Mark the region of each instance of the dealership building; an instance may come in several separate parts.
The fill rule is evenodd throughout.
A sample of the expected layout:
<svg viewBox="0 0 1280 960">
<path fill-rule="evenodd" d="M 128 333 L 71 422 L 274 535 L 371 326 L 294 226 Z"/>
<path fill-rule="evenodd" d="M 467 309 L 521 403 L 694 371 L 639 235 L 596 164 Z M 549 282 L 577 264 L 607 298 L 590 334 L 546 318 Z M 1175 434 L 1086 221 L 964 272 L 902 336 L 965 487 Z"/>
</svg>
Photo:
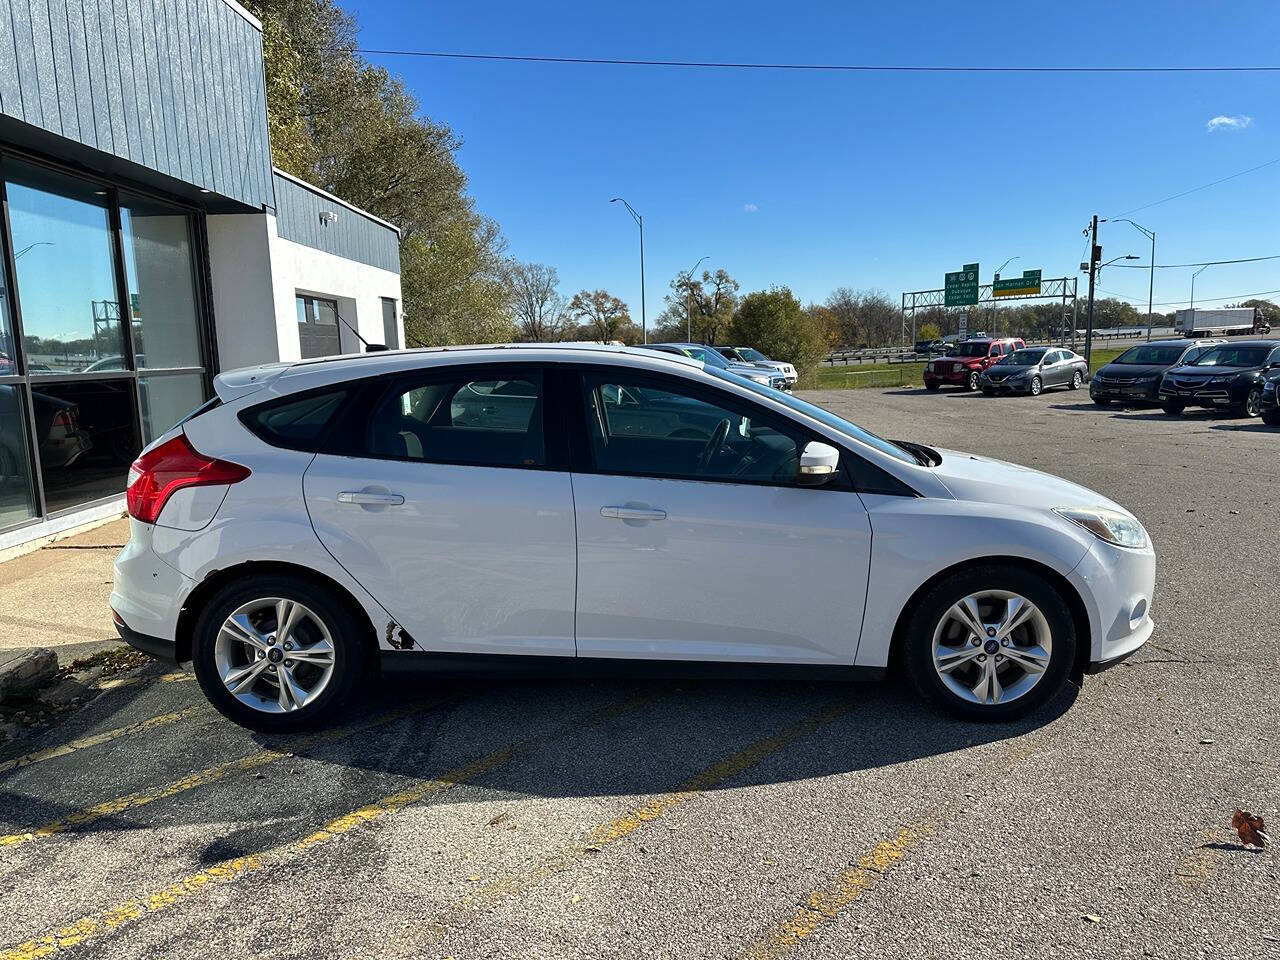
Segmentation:
<svg viewBox="0 0 1280 960">
<path fill-rule="evenodd" d="M 212 377 L 220 371 L 261 363 L 362 351 L 365 344 L 403 345 L 398 228 L 272 166 L 266 113 L 261 24 L 232 0 L 0 0 L 0 431 L 0 550 L 120 512 L 128 466 L 141 448 L 210 396 Z"/>
</svg>

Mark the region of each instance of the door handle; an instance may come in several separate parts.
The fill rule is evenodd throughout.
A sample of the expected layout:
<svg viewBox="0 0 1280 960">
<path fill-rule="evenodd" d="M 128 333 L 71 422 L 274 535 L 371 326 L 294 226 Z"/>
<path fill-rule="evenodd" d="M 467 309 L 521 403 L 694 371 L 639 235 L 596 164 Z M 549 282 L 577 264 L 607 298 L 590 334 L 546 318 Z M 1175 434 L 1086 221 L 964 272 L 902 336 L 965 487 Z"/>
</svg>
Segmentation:
<svg viewBox="0 0 1280 960">
<path fill-rule="evenodd" d="M 337 502 L 346 504 L 369 505 L 402 505 L 406 500 L 402 495 L 389 493 L 379 493 L 359 491 L 344 491 L 337 494 Z"/>
<path fill-rule="evenodd" d="M 665 510 L 653 508 L 641 508 L 626 506 L 603 506 L 600 510 L 601 517 L 626 520 L 653 521 L 666 519 L 667 515 Z"/>
</svg>

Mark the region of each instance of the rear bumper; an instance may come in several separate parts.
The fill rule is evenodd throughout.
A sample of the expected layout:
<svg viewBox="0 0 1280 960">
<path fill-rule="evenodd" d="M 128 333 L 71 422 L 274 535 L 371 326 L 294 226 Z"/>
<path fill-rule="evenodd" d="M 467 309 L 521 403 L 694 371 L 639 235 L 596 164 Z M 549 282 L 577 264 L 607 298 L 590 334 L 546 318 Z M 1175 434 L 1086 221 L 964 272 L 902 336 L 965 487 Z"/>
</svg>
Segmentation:
<svg viewBox="0 0 1280 960">
<path fill-rule="evenodd" d="M 138 633 L 123 623 L 117 614 L 114 625 L 121 638 L 131 646 L 143 653 L 168 664 L 176 664 L 176 646 L 174 641 Z"/>
</svg>

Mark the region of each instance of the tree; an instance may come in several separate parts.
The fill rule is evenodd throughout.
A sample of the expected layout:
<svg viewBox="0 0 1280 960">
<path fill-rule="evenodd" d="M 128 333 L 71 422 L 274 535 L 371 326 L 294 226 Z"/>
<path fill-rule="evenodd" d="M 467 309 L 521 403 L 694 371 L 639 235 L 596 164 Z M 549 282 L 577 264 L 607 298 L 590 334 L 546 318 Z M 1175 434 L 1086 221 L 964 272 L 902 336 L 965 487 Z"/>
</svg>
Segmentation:
<svg viewBox="0 0 1280 960">
<path fill-rule="evenodd" d="M 407 340 L 423 344 L 481 342 L 512 328 L 506 316 L 508 280 L 501 233 L 496 223 L 476 212 L 455 154 L 462 143 L 448 126 L 428 119 L 401 79 L 357 56 L 358 23 L 333 0 L 245 0 L 262 23 L 268 118 L 273 164 L 398 225 L 402 231 L 401 272 Z"/>
<path fill-rule="evenodd" d="M 941 339 L 943 333 L 937 323 L 927 322 L 919 326 L 917 332 L 917 340 L 934 340 Z"/>
<path fill-rule="evenodd" d="M 626 303 L 602 289 L 591 291 L 584 290 L 575 294 L 568 308 L 571 316 L 581 324 L 580 331 L 590 339 L 602 343 L 628 339 L 628 335 L 634 335 L 634 327 Z"/>
<path fill-rule="evenodd" d="M 558 293 L 559 277 L 554 267 L 535 263 L 523 263 L 512 260 L 509 269 L 511 280 L 512 310 L 522 338 L 534 342 L 553 342 L 563 338 L 568 319 L 568 302 Z"/>
<path fill-rule="evenodd" d="M 1268 300 L 1262 299 L 1249 299 L 1236 305 L 1240 307 L 1251 307 L 1259 309 L 1264 320 L 1274 328 L 1280 325 L 1280 306 Z"/>
<path fill-rule="evenodd" d="M 840 346 L 849 347 L 883 346 L 901 341 L 901 314 L 900 305 L 895 303 L 882 291 L 855 291 L 846 287 L 839 287 L 828 297 L 825 306 L 836 315 L 840 333 Z"/>
<path fill-rule="evenodd" d="M 665 297 L 666 307 L 655 323 L 655 333 L 664 339 L 685 340 L 686 336 L 694 342 L 712 345 L 721 342 L 734 313 L 739 285 L 723 268 L 715 271 L 704 271 L 700 278 L 687 274 L 680 274 L 670 282 L 671 292 Z"/>
<path fill-rule="evenodd" d="M 828 351 L 818 321 L 805 310 L 787 287 L 774 287 L 769 290 L 754 292 L 744 297 L 733 318 L 730 332 L 734 342 L 751 345 L 774 359 L 790 362 L 796 366 L 802 377 L 820 362 Z"/>
<path fill-rule="evenodd" d="M 820 332 L 828 352 L 838 349 L 842 345 L 839 320 L 834 312 L 823 306 L 810 303 L 806 310 Z"/>
</svg>

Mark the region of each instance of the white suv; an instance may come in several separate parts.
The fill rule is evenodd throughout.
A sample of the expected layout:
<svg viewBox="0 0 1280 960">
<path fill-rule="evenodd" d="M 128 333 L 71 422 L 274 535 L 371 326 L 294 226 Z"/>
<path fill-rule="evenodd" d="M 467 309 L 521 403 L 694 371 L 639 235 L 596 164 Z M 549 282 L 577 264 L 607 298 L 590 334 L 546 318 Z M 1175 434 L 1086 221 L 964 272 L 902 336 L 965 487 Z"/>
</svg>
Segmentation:
<svg viewBox="0 0 1280 960">
<path fill-rule="evenodd" d="M 128 491 L 132 538 L 116 562 L 111 604 L 121 636 L 140 649 L 169 661 L 191 662 L 204 692 L 227 717 L 260 730 L 296 729 L 323 722 L 362 679 L 381 670 L 494 671 L 538 665 L 568 672 L 809 670 L 821 677 L 879 676 L 897 655 L 923 693 L 965 716 L 995 719 L 1018 717 L 1054 695 L 1068 678 L 1126 658 L 1149 638 L 1155 559 L 1145 531 L 1133 516 L 1096 493 L 1045 474 L 993 460 L 881 439 L 817 406 L 689 359 L 647 349 L 530 346 L 379 353 L 234 371 L 215 378 L 215 398 L 147 448 L 132 467 Z"/>
</svg>

